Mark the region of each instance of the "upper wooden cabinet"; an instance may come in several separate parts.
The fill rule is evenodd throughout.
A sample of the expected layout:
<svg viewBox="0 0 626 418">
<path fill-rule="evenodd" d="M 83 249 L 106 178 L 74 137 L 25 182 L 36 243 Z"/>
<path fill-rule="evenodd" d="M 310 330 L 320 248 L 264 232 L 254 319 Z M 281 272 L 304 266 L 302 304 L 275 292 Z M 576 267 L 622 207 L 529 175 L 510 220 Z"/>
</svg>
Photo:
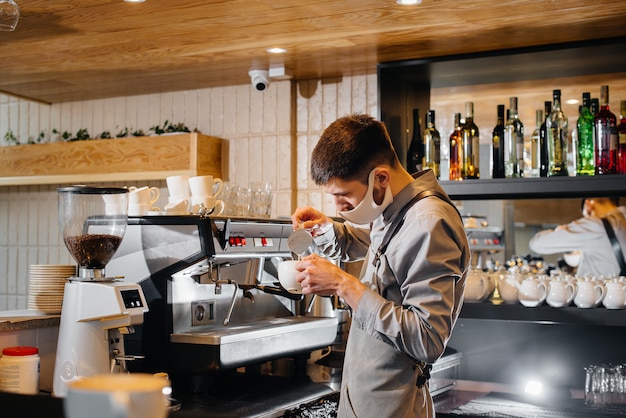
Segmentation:
<svg viewBox="0 0 626 418">
<path fill-rule="evenodd" d="M 181 133 L 156 136 L 90 140 L 0 147 L 0 186 L 124 181 L 133 180 L 158 180 L 173 175 L 212 175 L 218 177 L 222 177 L 222 139 L 195 133 Z"/>
</svg>

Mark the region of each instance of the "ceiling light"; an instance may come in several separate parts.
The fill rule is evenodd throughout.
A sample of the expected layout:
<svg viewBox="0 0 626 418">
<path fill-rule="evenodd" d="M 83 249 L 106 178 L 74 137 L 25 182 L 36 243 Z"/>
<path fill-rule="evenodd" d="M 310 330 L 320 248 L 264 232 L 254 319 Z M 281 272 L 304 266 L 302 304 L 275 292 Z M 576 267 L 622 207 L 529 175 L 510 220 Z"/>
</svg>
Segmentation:
<svg viewBox="0 0 626 418">
<path fill-rule="evenodd" d="M 422 0 L 396 0 L 396 3 L 400 5 L 414 5 L 421 4 Z"/>
<path fill-rule="evenodd" d="M 144 2 L 146 0 L 124 0 L 125 2 L 136 3 Z"/>
<path fill-rule="evenodd" d="M 20 14 L 20 10 L 18 6 L 14 0 L 0 0 L 0 30 L 5 31 L 14 31 L 18 23 Z"/>
<path fill-rule="evenodd" d="M 278 47 L 267 48 L 266 52 L 274 54 L 282 54 L 287 52 L 287 49 Z"/>
</svg>

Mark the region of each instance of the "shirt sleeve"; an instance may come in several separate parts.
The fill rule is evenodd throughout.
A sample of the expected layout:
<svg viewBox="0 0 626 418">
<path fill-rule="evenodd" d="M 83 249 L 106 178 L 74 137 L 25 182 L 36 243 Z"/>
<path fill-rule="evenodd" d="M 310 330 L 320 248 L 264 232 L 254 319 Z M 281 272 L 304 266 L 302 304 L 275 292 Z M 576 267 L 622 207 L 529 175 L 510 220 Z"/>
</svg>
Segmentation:
<svg viewBox="0 0 626 418">
<path fill-rule="evenodd" d="M 589 245 L 598 237 L 604 237 L 605 233 L 604 229 L 599 218 L 582 218 L 568 224 L 560 226 L 554 229 L 541 231 L 534 235 L 529 242 L 529 249 L 538 254 L 550 254 L 563 253 L 582 249 Z"/>
<path fill-rule="evenodd" d="M 314 242 L 320 251 L 329 258 L 339 260 L 343 262 L 358 261 L 362 260 L 366 257 L 370 242 L 370 231 L 369 227 L 354 225 L 347 221 L 342 223 L 334 220 L 332 228 L 322 234 L 314 237 Z"/>
</svg>

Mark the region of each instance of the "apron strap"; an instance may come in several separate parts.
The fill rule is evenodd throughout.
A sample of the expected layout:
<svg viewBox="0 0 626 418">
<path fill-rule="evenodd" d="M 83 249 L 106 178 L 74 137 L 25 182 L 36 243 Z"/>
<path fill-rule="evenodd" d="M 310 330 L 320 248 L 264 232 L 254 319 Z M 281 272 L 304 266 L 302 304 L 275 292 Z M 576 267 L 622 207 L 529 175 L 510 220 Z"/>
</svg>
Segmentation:
<svg viewBox="0 0 626 418">
<path fill-rule="evenodd" d="M 423 191 L 414 196 L 399 212 L 394 221 L 385 234 L 372 262 L 374 266 L 377 266 L 382 255 L 386 250 L 391 240 L 396 234 L 404 223 L 404 218 L 406 213 L 415 203 L 424 198 L 431 196 L 435 196 L 448 203 L 456 210 L 460 218 L 461 216 L 458 210 L 449 197 L 435 190 L 423 190 Z"/>
<path fill-rule="evenodd" d="M 620 267 L 620 276 L 626 276 L 626 264 L 620 244 L 616 237 L 613 229 L 610 223 L 607 218 L 601 218 L 601 219 L 610 241 L 617 260 Z"/>
</svg>

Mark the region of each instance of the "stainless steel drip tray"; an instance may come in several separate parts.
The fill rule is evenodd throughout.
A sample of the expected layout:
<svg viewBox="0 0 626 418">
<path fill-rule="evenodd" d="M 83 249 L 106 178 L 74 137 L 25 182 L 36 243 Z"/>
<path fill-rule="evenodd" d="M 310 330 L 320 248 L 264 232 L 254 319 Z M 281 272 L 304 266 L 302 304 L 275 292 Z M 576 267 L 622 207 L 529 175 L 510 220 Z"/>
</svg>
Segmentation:
<svg viewBox="0 0 626 418">
<path fill-rule="evenodd" d="M 231 367 L 271 358 L 275 358 L 301 352 L 315 350 L 332 344 L 336 338 L 338 322 L 337 318 L 297 316 L 277 317 L 237 324 L 204 326 L 190 331 L 172 334 L 170 338 L 171 342 L 188 344 L 205 345 L 218 350 L 207 350 L 218 358 L 211 359 L 222 367 Z"/>
</svg>

